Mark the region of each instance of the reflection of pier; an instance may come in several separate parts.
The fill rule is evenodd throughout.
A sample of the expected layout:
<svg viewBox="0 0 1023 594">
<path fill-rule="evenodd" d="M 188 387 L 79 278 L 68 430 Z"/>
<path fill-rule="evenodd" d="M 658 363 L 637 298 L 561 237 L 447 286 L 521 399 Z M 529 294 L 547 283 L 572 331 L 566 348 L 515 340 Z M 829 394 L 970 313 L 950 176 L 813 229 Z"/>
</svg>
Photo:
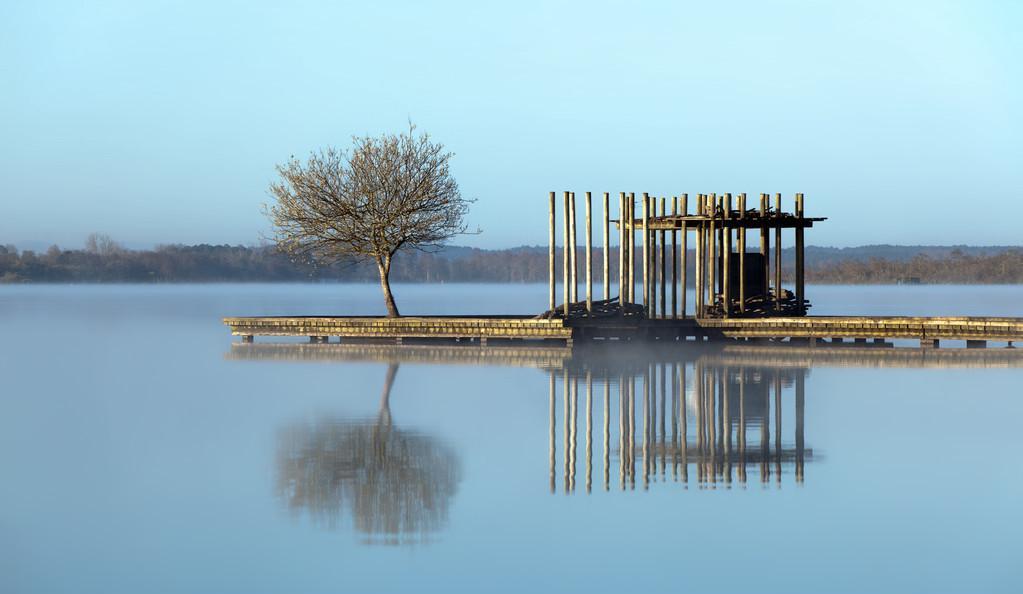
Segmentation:
<svg viewBox="0 0 1023 594">
<path fill-rule="evenodd" d="M 752 473 L 763 483 L 781 483 L 784 475 L 792 474 L 796 483 L 803 483 L 805 462 L 813 459 L 813 451 L 804 445 L 805 368 L 761 366 L 752 361 L 732 366 L 709 365 L 698 359 L 690 363 L 685 360 L 646 364 L 639 370 L 623 371 L 619 375 L 569 368 L 549 373 L 549 479 L 552 492 L 558 491 L 559 479 L 565 493 L 577 490 L 577 472 L 582 465 L 584 488 L 591 492 L 595 465 L 602 476 L 605 491 L 616 481 L 620 489 L 634 488 L 638 480 L 646 489 L 651 482 L 673 481 L 686 485 L 692 481 L 700 487 L 746 485 Z M 602 457 L 593 463 L 593 441 L 595 400 L 602 439 Z M 583 418 L 585 450 L 581 464 L 576 457 L 581 414 Z M 790 425 L 792 441 L 783 438 Z M 585 407 L 580 414 L 580 399 Z"/>
</svg>

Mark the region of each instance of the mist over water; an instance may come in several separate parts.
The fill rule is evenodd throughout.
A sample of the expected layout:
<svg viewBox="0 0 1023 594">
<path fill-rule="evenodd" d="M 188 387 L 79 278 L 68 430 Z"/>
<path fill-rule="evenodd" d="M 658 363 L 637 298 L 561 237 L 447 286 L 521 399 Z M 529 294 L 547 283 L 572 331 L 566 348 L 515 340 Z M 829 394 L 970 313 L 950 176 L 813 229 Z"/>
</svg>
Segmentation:
<svg viewBox="0 0 1023 594">
<path fill-rule="evenodd" d="M 519 592 L 523 591 L 1016 592 L 1023 588 L 1018 542 L 1023 519 L 1020 465 L 1023 357 L 1008 349 L 923 351 L 684 345 L 508 348 L 271 343 L 235 344 L 219 319 L 225 315 L 380 314 L 382 301 L 373 285 L 208 285 L 200 286 L 0 286 L 0 592 Z M 809 287 L 814 314 L 1023 315 L 1023 287 Z M 415 285 L 395 288 L 403 313 L 534 313 L 546 308 L 546 287 L 529 285 Z"/>
</svg>

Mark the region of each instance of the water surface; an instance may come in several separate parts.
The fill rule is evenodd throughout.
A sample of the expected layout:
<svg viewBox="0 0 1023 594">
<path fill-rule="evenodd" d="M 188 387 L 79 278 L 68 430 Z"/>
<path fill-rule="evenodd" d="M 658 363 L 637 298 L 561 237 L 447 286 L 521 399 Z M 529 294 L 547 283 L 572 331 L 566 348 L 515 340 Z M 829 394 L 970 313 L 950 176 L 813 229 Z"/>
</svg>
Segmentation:
<svg viewBox="0 0 1023 594">
<path fill-rule="evenodd" d="M 0 592 L 298 592 L 501 591 L 1018 592 L 1023 586 L 1019 548 L 1023 493 L 1020 469 L 1021 360 L 1001 348 L 958 358 L 952 351 L 875 353 L 678 346 L 649 349 L 514 350 L 287 344 L 234 345 L 218 319 L 223 315 L 381 313 L 377 288 L 369 285 L 0 287 L 0 470 Z M 1023 315 L 1023 287 L 810 287 L 816 313 Z M 397 288 L 405 313 L 530 313 L 544 308 L 545 288 L 536 286 L 436 285 Z"/>
</svg>

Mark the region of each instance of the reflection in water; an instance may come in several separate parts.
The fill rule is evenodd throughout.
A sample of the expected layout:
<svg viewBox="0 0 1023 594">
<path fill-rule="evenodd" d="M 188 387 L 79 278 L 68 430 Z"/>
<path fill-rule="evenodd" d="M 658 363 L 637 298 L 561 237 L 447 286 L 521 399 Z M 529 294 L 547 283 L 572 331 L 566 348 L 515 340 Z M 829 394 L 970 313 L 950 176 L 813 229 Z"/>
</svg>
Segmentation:
<svg viewBox="0 0 1023 594">
<path fill-rule="evenodd" d="M 345 514 L 350 514 L 355 528 L 367 537 L 367 542 L 389 544 L 407 544 L 426 540 L 430 534 L 442 528 L 447 519 L 449 505 L 460 479 L 459 463 L 454 450 L 430 436 L 402 430 L 393 425 L 390 408 L 390 394 L 398 368 L 397 362 L 388 366 L 377 419 L 365 422 L 353 422 L 322 419 L 314 424 L 299 423 L 284 429 L 280 435 L 277 457 L 277 491 L 294 513 L 307 512 L 314 521 L 332 528 L 339 526 Z"/>
<path fill-rule="evenodd" d="M 605 368 L 585 362 L 582 369 L 565 368 L 558 373 L 551 371 L 549 381 L 550 423 L 550 490 L 556 492 L 557 438 L 557 375 L 561 378 L 560 396 L 564 401 L 563 449 L 564 469 L 563 488 L 566 493 L 575 492 L 577 387 L 581 378 L 585 380 L 587 425 L 585 464 L 586 491 L 591 492 L 593 471 L 592 438 L 592 416 L 594 384 L 602 394 L 604 450 L 602 461 L 603 488 L 610 490 L 613 461 L 616 457 L 620 489 L 635 489 L 637 481 L 646 490 L 652 482 L 674 481 L 688 486 L 691 470 L 700 488 L 748 484 L 750 474 L 757 474 L 761 483 L 781 485 L 784 476 L 790 476 L 798 485 L 804 481 L 805 462 L 814 459 L 812 450 L 805 447 L 804 422 L 806 368 L 758 365 L 755 360 L 721 365 L 703 356 L 689 360 L 643 363 L 626 370 L 615 377 Z M 793 440 L 785 439 L 786 417 L 791 418 Z M 612 451 L 612 426 L 617 426 L 617 449 Z"/>
</svg>

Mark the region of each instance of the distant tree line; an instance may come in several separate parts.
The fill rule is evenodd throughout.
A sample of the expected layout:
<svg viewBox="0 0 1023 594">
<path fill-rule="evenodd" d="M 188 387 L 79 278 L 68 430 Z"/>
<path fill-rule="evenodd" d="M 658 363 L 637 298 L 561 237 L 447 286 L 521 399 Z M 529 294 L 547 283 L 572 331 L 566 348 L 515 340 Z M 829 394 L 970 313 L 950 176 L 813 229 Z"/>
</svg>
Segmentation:
<svg viewBox="0 0 1023 594">
<path fill-rule="evenodd" d="M 308 261 L 296 261 L 272 246 L 187 245 L 164 245 L 151 250 L 128 250 L 106 236 L 92 235 L 83 249 L 62 249 L 54 245 L 44 252 L 0 246 L 0 283 L 37 282 L 60 283 L 121 282 L 131 283 L 238 282 L 379 282 L 379 271 L 373 262 L 341 262 L 322 267 Z M 836 284 L 947 283 L 1023 283 L 1023 248 L 1004 248 L 867 246 L 859 248 L 807 248 L 807 282 Z M 496 251 L 452 246 L 435 253 L 412 251 L 396 253 L 391 272 L 392 281 L 409 283 L 471 282 L 524 283 L 547 282 L 547 247 L 524 247 Z M 602 271 L 602 254 L 594 250 L 594 278 L 599 287 Z M 783 277 L 789 280 L 792 249 L 783 250 Z M 610 258 L 612 283 L 617 283 L 617 257 Z M 559 254 L 557 275 L 561 278 Z M 693 260 L 690 252 L 690 279 Z M 584 259 L 580 249 L 580 269 Z"/>
</svg>

